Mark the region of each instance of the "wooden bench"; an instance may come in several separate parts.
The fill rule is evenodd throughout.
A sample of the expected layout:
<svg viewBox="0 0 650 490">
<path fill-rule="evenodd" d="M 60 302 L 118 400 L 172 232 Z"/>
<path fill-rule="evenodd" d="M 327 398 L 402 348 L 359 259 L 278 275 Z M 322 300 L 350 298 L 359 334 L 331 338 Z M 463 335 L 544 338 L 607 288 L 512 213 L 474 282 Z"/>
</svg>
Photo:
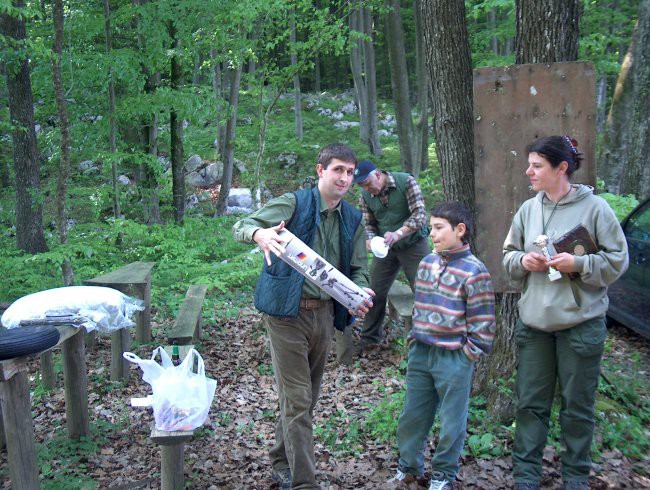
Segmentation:
<svg viewBox="0 0 650 490">
<path fill-rule="evenodd" d="M 189 287 L 184 300 L 180 308 L 174 325 L 168 333 L 167 337 L 170 344 L 175 342 L 179 345 L 186 345 L 202 338 L 202 306 L 207 290 L 207 285 L 193 285 Z"/>
<path fill-rule="evenodd" d="M 19 490 L 30 490 L 40 487 L 36 450 L 27 375 L 29 356 L 0 361 L 0 399 L 5 432 L 10 477 L 12 481 L 12 488 Z M 62 346 L 65 390 L 65 401 L 68 437 L 75 439 L 89 436 L 88 399 L 83 329 L 72 326 L 61 325 L 56 327 L 59 331 L 60 337 L 58 345 Z"/>
<path fill-rule="evenodd" d="M 407 337 L 412 327 L 412 316 L 414 301 L 414 295 L 409 286 L 395 280 L 390 289 L 388 295 L 388 312 L 390 317 L 397 322 L 403 321 L 404 325 L 404 336 Z"/>
<path fill-rule="evenodd" d="M 109 287 L 117 290 L 129 296 L 135 297 L 144 301 L 144 310 L 135 314 L 135 339 L 139 342 L 152 342 L 151 327 L 151 270 L 155 264 L 154 262 L 146 262 L 136 261 L 111 272 L 83 281 L 84 285 Z M 111 381 L 123 380 L 128 383 L 129 375 L 129 363 L 123 358 L 122 354 L 131 349 L 131 337 L 129 329 L 123 328 L 111 333 L 111 352 L 112 356 L 110 377 Z"/>
</svg>

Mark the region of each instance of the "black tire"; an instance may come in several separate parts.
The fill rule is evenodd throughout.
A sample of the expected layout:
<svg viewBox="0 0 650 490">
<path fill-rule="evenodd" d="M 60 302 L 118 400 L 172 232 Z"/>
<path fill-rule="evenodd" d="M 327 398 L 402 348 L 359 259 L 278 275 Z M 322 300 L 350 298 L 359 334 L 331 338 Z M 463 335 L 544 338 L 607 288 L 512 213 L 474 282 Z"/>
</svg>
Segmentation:
<svg viewBox="0 0 650 490">
<path fill-rule="evenodd" d="M 60 336 L 59 332 L 55 327 L 49 326 L 32 326 L 28 327 L 21 327 L 0 331 L 0 360 L 5 360 L 37 353 L 44 351 L 58 343 Z"/>
</svg>

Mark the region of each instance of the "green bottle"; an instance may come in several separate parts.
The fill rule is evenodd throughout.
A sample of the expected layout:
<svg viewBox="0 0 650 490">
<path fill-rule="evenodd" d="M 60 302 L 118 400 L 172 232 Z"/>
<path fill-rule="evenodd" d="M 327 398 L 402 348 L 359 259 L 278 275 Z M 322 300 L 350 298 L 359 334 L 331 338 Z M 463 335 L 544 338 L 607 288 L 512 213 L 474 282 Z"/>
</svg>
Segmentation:
<svg viewBox="0 0 650 490">
<path fill-rule="evenodd" d="M 171 358 L 172 362 L 173 365 L 178 366 L 181 362 L 179 352 L 179 348 L 176 341 L 174 341 L 172 347 L 172 354 Z"/>
</svg>

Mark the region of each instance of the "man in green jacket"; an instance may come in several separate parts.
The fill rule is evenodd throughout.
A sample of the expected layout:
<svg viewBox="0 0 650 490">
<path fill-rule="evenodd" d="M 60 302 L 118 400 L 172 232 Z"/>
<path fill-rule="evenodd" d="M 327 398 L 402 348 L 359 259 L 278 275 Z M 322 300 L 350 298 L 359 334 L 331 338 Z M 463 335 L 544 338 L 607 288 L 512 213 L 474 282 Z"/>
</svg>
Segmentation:
<svg viewBox="0 0 650 490">
<path fill-rule="evenodd" d="M 272 361 L 278 390 L 280 416 L 276 425 L 276 442 L 269 452 L 274 478 L 282 488 L 317 489 L 312 420 L 314 407 L 318 399 L 325 366 L 335 329 L 342 331 L 354 320 L 354 315 L 363 317 L 372 305 L 369 300 L 353 312 L 349 312 L 310 281 L 305 281 L 302 275 L 278 258 L 284 251 L 284 240 L 277 234 L 285 227 L 356 284 L 373 294 L 368 288 L 367 257 L 364 240 L 364 228 L 361 213 L 342 199 L 351 185 L 357 160 L 352 150 L 343 144 L 331 144 L 320 151 L 316 168 L 319 179 L 317 187 L 284 194 L 270 201 L 261 209 L 236 223 L 233 228 L 234 238 L 240 241 L 258 243 L 266 258 L 255 292 L 255 305 L 262 313 L 269 337 Z"/>
<path fill-rule="evenodd" d="M 360 161 L 355 171 L 354 183 L 359 185 L 362 189 L 359 205 L 365 220 L 366 244 L 370 251 L 370 241 L 376 236 L 382 237 L 389 249 L 385 258 L 373 257 L 370 271 L 371 277 L 370 287 L 375 291 L 374 306 L 365 318 L 361 334 L 361 345 L 362 349 L 381 344 L 383 337 L 383 326 L 386 310 L 386 303 L 388 292 L 401 267 L 404 271 L 413 291 L 418 266 L 421 260 L 431 252 L 428 241 L 427 219 L 424 199 L 421 190 L 414 177 L 409 174 L 400 172 L 388 172 L 380 170 L 369 160 Z"/>
</svg>

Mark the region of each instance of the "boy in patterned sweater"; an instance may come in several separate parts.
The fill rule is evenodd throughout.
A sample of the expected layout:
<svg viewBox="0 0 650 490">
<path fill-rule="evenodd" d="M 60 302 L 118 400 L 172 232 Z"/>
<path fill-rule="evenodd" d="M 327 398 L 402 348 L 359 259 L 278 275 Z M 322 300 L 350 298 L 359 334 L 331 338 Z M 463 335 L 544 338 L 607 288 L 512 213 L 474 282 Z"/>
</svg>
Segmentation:
<svg viewBox="0 0 650 490">
<path fill-rule="evenodd" d="M 459 460 L 465 439 L 469 400 L 474 364 L 481 356 L 490 353 L 495 332 L 494 294 L 490 275 L 483 263 L 471 253 L 468 242 L 473 227 L 470 211 L 461 202 L 446 202 L 438 205 L 431 211 L 430 228 L 435 251 L 420 262 L 416 277 L 413 328 L 409 336 L 409 350 L 406 380 L 407 386 L 405 404 L 399 420 L 397 434 L 400 457 L 397 473 L 391 481 L 407 483 L 424 473 L 424 451 L 437 409 L 441 424 L 439 440 L 432 459 L 432 476 L 429 490 L 451 490 L 459 467 Z"/>
</svg>

